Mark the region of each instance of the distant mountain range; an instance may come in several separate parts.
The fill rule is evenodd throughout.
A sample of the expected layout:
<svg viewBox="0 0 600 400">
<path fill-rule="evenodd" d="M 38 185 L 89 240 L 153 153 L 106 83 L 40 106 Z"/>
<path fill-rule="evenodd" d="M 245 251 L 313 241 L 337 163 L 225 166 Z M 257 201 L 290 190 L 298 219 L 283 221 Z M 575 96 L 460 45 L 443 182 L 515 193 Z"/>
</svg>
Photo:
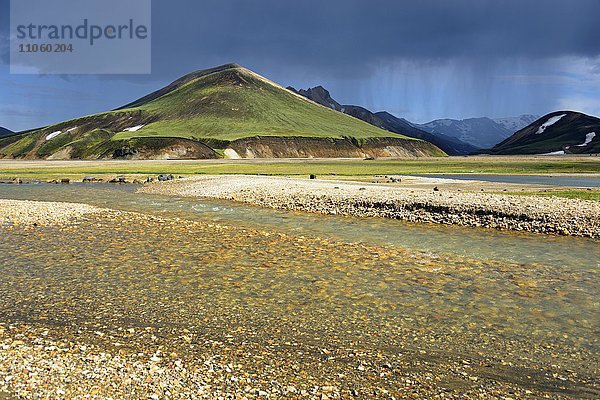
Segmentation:
<svg viewBox="0 0 600 400">
<path fill-rule="evenodd" d="M 87 159 L 121 158 L 130 159 L 190 159 L 227 157 L 231 158 L 296 157 L 350 157 L 355 158 L 417 156 L 442 156 L 446 154 L 429 142 L 393 133 L 317 104 L 237 64 L 228 64 L 188 74 L 162 88 L 118 109 L 57 123 L 47 127 L 0 138 L 0 158 Z"/>
<path fill-rule="evenodd" d="M 416 126 L 403 118 L 399 118 L 387 112 L 380 112 L 374 113 L 363 107 L 352 105 L 342 105 L 332 98 L 328 90 L 321 86 L 312 88 L 298 90 L 292 87 L 287 88 L 319 104 L 332 109 L 352 116 L 377 127 L 397 134 L 424 140 L 434 144 L 445 152 L 450 155 L 466 155 L 477 151 L 479 148 L 464 142 L 459 139 L 440 133 L 433 134 Z"/>
<path fill-rule="evenodd" d="M 550 154 L 554 155 L 569 154 L 585 154 L 600 153 L 600 118 L 573 111 L 557 111 L 540 118 L 500 143 L 487 152 L 494 154 Z"/>
<path fill-rule="evenodd" d="M 429 122 L 425 124 L 412 124 L 418 128 L 424 130 L 432 134 L 438 135 L 443 134 L 460 140 L 478 148 L 490 148 L 509 137 L 517 131 L 527 126 L 539 118 L 539 116 L 527 114 L 515 117 L 492 119 L 486 117 L 465 119 L 461 120 L 449 119 L 440 119 Z"/>
<path fill-rule="evenodd" d="M 309 89 L 296 89 L 292 87 L 287 88 L 305 97 L 322 105 L 355 117 L 385 130 L 403 135 L 428 141 L 432 143 L 450 155 L 465 155 L 474 153 L 481 149 L 490 148 L 507 138 L 517 131 L 534 122 L 539 116 L 526 114 L 516 117 L 493 119 L 485 117 L 460 120 L 450 119 L 438 119 L 425 124 L 414 123 L 386 112 L 372 112 L 364 107 L 352 105 L 343 105 L 333 99 L 328 90 L 321 86 L 317 86 Z"/>
<path fill-rule="evenodd" d="M 0 137 L 3 136 L 9 135 L 13 133 L 12 131 L 6 128 L 0 126 Z"/>
</svg>

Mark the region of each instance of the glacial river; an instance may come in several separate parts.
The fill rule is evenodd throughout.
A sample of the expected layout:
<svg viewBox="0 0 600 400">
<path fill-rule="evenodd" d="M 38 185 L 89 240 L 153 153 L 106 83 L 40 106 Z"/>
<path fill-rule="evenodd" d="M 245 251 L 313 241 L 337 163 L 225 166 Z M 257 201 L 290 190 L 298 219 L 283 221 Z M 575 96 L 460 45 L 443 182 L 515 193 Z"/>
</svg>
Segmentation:
<svg viewBox="0 0 600 400">
<path fill-rule="evenodd" d="M 600 243 L 593 240 L 468 228 L 404 223 L 400 221 L 316 215 L 271 210 L 228 202 L 136 194 L 134 185 L 34 185 L 0 185 L 0 198 L 77 202 L 163 217 L 167 222 L 121 218 L 93 222 L 78 229 L 41 228 L 23 233 L 17 229 L 3 230 L 0 239 L 0 317 L 9 322 L 52 320 L 52 324 L 103 329 L 116 335 L 129 326 L 153 326 L 164 335 L 154 334 L 193 362 L 199 351 L 222 351 L 216 346 L 188 348 L 171 333 L 180 328 L 205 340 L 226 343 L 243 371 L 266 373 L 274 379 L 301 387 L 322 384 L 323 380 L 354 393 L 372 393 L 367 397 L 404 396 L 417 393 L 426 397 L 449 391 L 494 398 L 494 394 L 586 398 L 598 398 L 599 348 Z M 258 351 L 260 362 L 241 355 Z"/>
<path fill-rule="evenodd" d="M 516 175 L 472 174 L 424 174 L 419 176 L 433 178 L 453 179 L 462 180 L 474 180 L 515 184 L 540 185 L 560 186 L 564 187 L 587 188 L 596 188 L 600 187 L 600 176 L 567 176 L 561 175 L 557 176 L 539 175 Z"/>
</svg>

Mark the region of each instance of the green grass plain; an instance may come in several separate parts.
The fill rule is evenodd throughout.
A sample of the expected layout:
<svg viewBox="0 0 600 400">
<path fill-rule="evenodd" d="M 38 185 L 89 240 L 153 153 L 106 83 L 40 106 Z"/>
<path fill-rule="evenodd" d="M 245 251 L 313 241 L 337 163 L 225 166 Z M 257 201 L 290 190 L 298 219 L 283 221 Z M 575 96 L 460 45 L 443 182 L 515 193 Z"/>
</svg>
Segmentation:
<svg viewBox="0 0 600 400">
<path fill-rule="evenodd" d="M 233 174 L 304 175 L 313 174 L 327 176 L 359 176 L 405 174 L 441 174 L 445 173 L 476 174 L 600 174 L 600 157 L 581 156 L 577 157 L 510 157 L 478 156 L 468 157 L 422 158 L 373 160 L 349 159 L 270 159 L 169 161 L 165 160 L 149 161 L 122 160 L 90 161 L 48 161 L 0 160 L 0 178 L 18 177 L 22 178 L 41 179 L 87 175 L 153 175 L 163 173 L 187 176 L 202 174 Z"/>
</svg>

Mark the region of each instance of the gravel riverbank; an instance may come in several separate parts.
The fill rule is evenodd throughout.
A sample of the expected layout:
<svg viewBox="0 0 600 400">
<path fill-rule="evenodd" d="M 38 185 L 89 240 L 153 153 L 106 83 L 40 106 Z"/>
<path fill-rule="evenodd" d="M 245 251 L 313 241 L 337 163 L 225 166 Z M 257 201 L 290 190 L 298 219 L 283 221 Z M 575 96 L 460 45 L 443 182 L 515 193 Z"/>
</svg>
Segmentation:
<svg viewBox="0 0 600 400">
<path fill-rule="evenodd" d="M 600 238 L 600 202 L 559 198 L 548 198 L 482 193 L 395 187 L 363 183 L 260 176 L 237 176 L 206 176 L 171 182 L 149 185 L 139 190 L 142 192 L 181 196 L 193 196 L 231 200 L 279 209 L 294 210 L 326 214 L 351 215 L 365 217 L 384 217 L 419 222 L 472 226 L 511 230 Z"/>
<path fill-rule="evenodd" d="M 87 214 L 107 212 L 108 210 L 84 204 L 55 202 L 29 201 L 0 199 L 0 225 L 10 226 L 14 225 L 33 226 L 63 225 L 72 222 L 79 217 Z"/>
<path fill-rule="evenodd" d="M 472 259 L 463 256 L 432 254 L 391 246 L 353 242 L 267 230 L 220 225 L 176 217 L 120 211 L 83 215 L 71 227 L 51 226 L 29 229 L 0 227 L 0 376 L 0 399 L 348 399 L 519 399 L 534 398 L 575 399 L 598 398 L 598 360 L 595 336 L 593 272 L 586 268 Z"/>
</svg>

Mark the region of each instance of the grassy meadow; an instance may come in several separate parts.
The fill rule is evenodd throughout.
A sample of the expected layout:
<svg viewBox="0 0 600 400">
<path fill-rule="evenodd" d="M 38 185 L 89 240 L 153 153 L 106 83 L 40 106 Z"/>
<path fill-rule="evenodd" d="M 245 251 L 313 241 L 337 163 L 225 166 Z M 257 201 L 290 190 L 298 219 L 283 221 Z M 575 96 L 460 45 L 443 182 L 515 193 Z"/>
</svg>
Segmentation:
<svg viewBox="0 0 600 400">
<path fill-rule="evenodd" d="M 18 178 L 43 180 L 67 177 L 80 180 L 84 175 L 93 175 L 98 177 L 115 175 L 144 176 L 165 173 L 186 176 L 202 174 L 255 174 L 296 176 L 314 174 L 324 176 L 362 176 L 404 174 L 441 174 L 445 173 L 476 174 L 600 174 L 600 157 L 581 156 L 577 157 L 508 157 L 479 156 L 475 157 L 453 157 L 367 160 L 355 159 L 286 159 L 204 160 L 182 161 L 157 160 L 141 161 L 130 160 L 74 161 L 52 161 L 0 160 L 0 179 Z"/>
</svg>

